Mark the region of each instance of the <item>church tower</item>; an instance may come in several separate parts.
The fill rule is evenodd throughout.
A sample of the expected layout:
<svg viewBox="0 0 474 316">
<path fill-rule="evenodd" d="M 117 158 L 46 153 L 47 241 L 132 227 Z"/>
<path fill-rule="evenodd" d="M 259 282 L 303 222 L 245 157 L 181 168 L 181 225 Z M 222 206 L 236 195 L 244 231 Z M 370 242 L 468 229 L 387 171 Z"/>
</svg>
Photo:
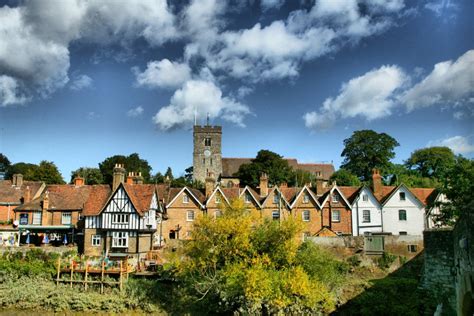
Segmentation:
<svg viewBox="0 0 474 316">
<path fill-rule="evenodd" d="M 222 153 L 221 148 L 222 130 L 222 126 L 211 126 L 208 124 L 205 126 L 194 125 L 193 130 L 193 143 L 194 147 L 193 154 L 193 179 L 205 183 L 205 179 L 210 175 L 217 181 L 222 173 Z"/>
</svg>

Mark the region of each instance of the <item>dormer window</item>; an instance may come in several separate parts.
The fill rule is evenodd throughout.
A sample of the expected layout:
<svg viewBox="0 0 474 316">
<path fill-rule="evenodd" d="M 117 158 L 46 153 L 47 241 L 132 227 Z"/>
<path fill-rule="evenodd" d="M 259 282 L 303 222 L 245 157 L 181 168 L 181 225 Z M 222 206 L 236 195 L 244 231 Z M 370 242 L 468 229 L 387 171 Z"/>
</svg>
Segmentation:
<svg viewBox="0 0 474 316">
<path fill-rule="evenodd" d="M 399 192 L 399 195 L 400 201 L 404 201 L 406 200 L 406 196 L 405 192 Z"/>
<path fill-rule="evenodd" d="M 308 202 L 309 204 L 309 195 L 307 194 L 306 193 L 303 197 L 303 203 L 307 204 Z"/>
<path fill-rule="evenodd" d="M 332 196 L 332 202 L 337 203 L 339 202 L 339 195 L 337 193 L 333 193 Z"/>
<path fill-rule="evenodd" d="M 185 195 L 183 195 L 183 203 L 187 203 L 185 204 L 189 203 L 189 196 Z"/>
</svg>

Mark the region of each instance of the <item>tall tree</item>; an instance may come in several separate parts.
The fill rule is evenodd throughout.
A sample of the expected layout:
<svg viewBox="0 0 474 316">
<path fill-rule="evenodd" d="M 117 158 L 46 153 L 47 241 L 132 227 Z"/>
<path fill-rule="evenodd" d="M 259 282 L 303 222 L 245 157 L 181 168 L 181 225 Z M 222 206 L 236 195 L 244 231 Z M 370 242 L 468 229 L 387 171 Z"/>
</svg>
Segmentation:
<svg viewBox="0 0 474 316">
<path fill-rule="evenodd" d="M 245 185 L 258 186 L 260 177 L 262 173 L 266 173 L 269 179 L 269 183 L 273 185 L 278 185 L 284 182 L 291 183 L 295 178 L 292 168 L 288 164 L 288 162 L 279 155 L 269 150 L 260 150 L 255 159 L 254 158 L 250 164 L 245 164 L 241 165 L 237 174 L 240 179 L 241 183 Z"/>
<path fill-rule="evenodd" d="M 164 176 L 166 180 L 167 179 L 171 181 L 174 179 L 173 173 L 171 167 L 168 167 L 166 171 Z"/>
<path fill-rule="evenodd" d="M 393 164 L 386 170 L 387 178 L 386 184 L 390 185 L 394 185 L 396 186 L 402 183 L 409 187 L 428 188 L 438 187 L 440 185 L 438 179 L 431 177 L 424 177 L 418 172 L 414 170 L 408 169 L 405 165 L 401 164 Z"/>
<path fill-rule="evenodd" d="M 400 144 L 392 137 L 385 133 L 378 133 L 372 130 L 360 130 L 353 133 L 351 137 L 344 140 L 344 149 L 341 155 L 344 159 L 341 167 L 351 172 L 360 178 L 361 180 L 368 181 L 374 168 L 384 171 L 390 166 L 390 161 L 395 155 L 394 148 Z"/>
<path fill-rule="evenodd" d="M 4 154 L 0 153 L 0 172 L 6 172 L 9 167 L 10 167 L 11 163 L 8 158 Z"/>
<path fill-rule="evenodd" d="M 99 168 L 81 167 L 71 173 L 71 181 L 69 182 L 73 183 L 74 179 L 79 176 L 85 179 L 85 184 L 91 185 L 96 184 L 100 184 L 104 183 L 103 176 Z"/>
<path fill-rule="evenodd" d="M 447 147 L 431 147 L 427 148 L 419 149 L 412 153 L 410 157 L 405 163 L 406 167 L 413 170 L 418 171 L 422 177 L 433 177 L 439 179 L 443 178 L 446 172 L 454 165 L 455 161 L 455 156 L 453 152 Z"/>
<path fill-rule="evenodd" d="M 24 180 L 34 180 L 34 178 L 37 168 L 38 170 L 38 165 L 29 163 L 20 162 L 18 163 L 13 164 L 7 169 L 6 178 L 7 179 L 12 179 L 13 175 L 16 174 L 22 174 L 24 178 Z"/>
<path fill-rule="evenodd" d="M 49 161 L 45 160 L 41 161 L 37 168 L 34 172 L 32 177 L 31 180 L 38 181 L 43 181 L 47 184 L 63 184 L 65 183 L 60 172 L 59 171 L 57 167 L 54 163 Z"/>
<path fill-rule="evenodd" d="M 120 155 L 115 155 L 111 157 L 106 158 L 103 162 L 99 163 L 99 168 L 102 174 L 104 179 L 104 183 L 111 184 L 113 180 L 113 170 L 116 164 L 119 163 L 124 165 L 127 173 L 130 172 L 141 172 L 145 183 L 150 183 L 150 174 L 152 169 L 147 160 L 141 159 L 137 153 L 134 153 L 128 156 Z"/>
<path fill-rule="evenodd" d="M 361 183 L 358 177 L 353 174 L 349 171 L 345 169 L 342 168 L 332 174 L 330 178 L 330 181 L 335 181 L 338 185 L 345 186 L 360 186 Z"/>
</svg>

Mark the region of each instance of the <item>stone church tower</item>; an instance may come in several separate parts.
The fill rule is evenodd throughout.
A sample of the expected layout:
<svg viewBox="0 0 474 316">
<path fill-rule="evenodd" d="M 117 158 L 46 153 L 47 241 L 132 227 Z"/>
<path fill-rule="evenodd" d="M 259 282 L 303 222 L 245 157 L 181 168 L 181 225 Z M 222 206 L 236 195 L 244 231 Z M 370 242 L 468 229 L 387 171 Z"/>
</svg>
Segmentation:
<svg viewBox="0 0 474 316">
<path fill-rule="evenodd" d="M 221 148 L 222 130 L 222 126 L 212 126 L 208 125 L 204 126 L 195 125 L 193 128 L 193 143 L 194 147 L 193 154 L 193 179 L 204 183 L 206 178 L 210 175 L 217 181 L 222 173 L 222 152 Z"/>
</svg>

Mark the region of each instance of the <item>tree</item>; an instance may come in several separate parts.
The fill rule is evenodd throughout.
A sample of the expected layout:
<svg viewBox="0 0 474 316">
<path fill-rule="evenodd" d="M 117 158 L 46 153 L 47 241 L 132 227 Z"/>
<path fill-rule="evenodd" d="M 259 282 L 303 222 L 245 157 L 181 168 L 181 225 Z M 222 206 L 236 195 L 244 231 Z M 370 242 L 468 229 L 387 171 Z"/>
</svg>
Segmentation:
<svg viewBox="0 0 474 316">
<path fill-rule="evenodd" d="M 8 158 L 4 154 L 0 153 L 0 172 L 6 172 L 8 168 L 9 168 L 11 164 Z"/>
<path fill-rule="evenodd" d="M 439 181 L 435 178 L 431 177 L 425 177 L 421 176 L 419 172 L 409 169 L 403 164 L 395 164 L 391 163 L 390 167 L 386 170 L 386 184 L 391 185 L 397 186 L 402 183 L 409 187 L 428 188 L 438 187 L 440 185 Z"/>
<path fill-rule="evenodd" d="M 267 173 L 269 180 L 269 184 L 274 185 L 278 185 L 284 182 L 291 183 L 295 178 L 292 168 L 288 164 L 288 162 L 279 155 L 269 150 L 260 150 L 255 159 L 254 158 L 250 164 L 245 164 L 241 165 L 237 174 L 242 184 L 255 187 L 259 185 L 259 180 L 262 173 Z"/>
<path fill-rule="evenodd" d="M 445 194 L 448 202 L 440 203 L 441 209 L 441 215 L 436 219 L 445 224 L 451 225 L 455 223 L 458 218 L 464 214 L 470 214 L 474 213 L 474 200 L 473 196 L 474 188 L 474 160 L 468 159 L 458 155 L 455 160 L 454 165 L 446 172 L 446 176 L 443 180 L 441 192 Z"/>
<path fill-rule="evenodd" d="M 410 157 L 405 163 L 405 164 L 408 169 L 417 171 L 423 177 L 433 177 L 439 179 L 443 178 L 446 172 L 454 165 L 455 161 L 455 156 L 453 152 L 447 147 L 432 147 L 428 148 L 419 149 L 413 152 Z"/>
<path fill-rule="evenodd" d="M 334 306 L 334 300 L 326 285 L 313 273 L 319 271 L 310 260 L 303 264 L 310 256 L 307 250 L 302 249 L 297 241 L 302 224 L 291 217 L 280 222 L 272 221 L 262 221 L 255 211 L 247 208 L 243 202 L 237 199 L 231 202 L 230 206 L 224 208 L 220 217 L 202 216 L 196 220 L 192 233 L 192 239 L 185 245 L 184 260 L 180 262 L 179 276 L 189 290 L 189 294 L 195 301 L 195 306 L 201 313 L 206 312 L 229 314 L 237 310 L 244 314 L 280 314 L 290 311 L 294 314 L 309 314 L 328 313 Z M 321 260 L 318 264 L 330 265 L 330 260 Z M 300 248 L 303 252 L 299 256 Z"/>
<path fill-rule="evenodd" d="M 85 184 L 91 185 L 96 184 L 100 184 L 104 183 L 103 176 L 99 168 L 81 167 L 71 173 L 71 179 L 70 183 L 73 183 L 74 179 L 79 176 L 85 179 Z"/>
<path fill-rule="evenodd" d="M 49 161 L 44 160 L 40 162 L 40 163 L 37 169 L 35 169 L 32 176 L 30 180 L 37 181 L 42 181 L 48 184 L 63 184 L 65 183 L 60 172 L 57 167 L 54 163 Z"/>
<path fill-rule="evenodd" d="M 370 179 L 373 169 L 376 168 L 384 172 L 390 165 L 390 161 L 395 155 L 394 148 L 400 144 L 397 141 L 386 133 L 378 133 L 372 130 L 360 130 L 353 133 L 351 137 L 344 140 L 344 149 L 341 155 L 344 159 L 341 167 L 351 172 L 364 181 L 368 181 Z"/>
<path fill-rule="evenodd" d="M 34 180 L 34 173 L 35 175 L 37 168 L 38 170 L 38 165 L 29 163 L 20 162 L 12 165 L 7 169 L 6 178 L 7 179 L 12 179 L 13 175 L 16 174 L 22 174 L 25 181 L 26 180 Z"/>
<path fill-rule="evenodd" d="M 185 173 L 184 178 L 185 178 L 187 182 L 192 182 L 193 180 L 193 166 L 191 166 L 185 169 Z"/>
<path fill-rule="evenodd" d="M 360 186 L 361 183 L 358 177 L 353 174 L 349 171 L 345 169 L 342 168 L 332 174 L 330 178 L 330 181 L 335 181 L 338 185 L 345 186 Z"/>
<path fill-rule="evenodd" d="M 127 172 L 141 172 L 143 177 L 144 183 L 150 183 L 150 174 L 152 169 L 147 160 L 141 159 L 137 153 L 134 153 L 128 156 L 118 155 L 106 158 L 103 162 L 99 163 L 99 168 L 104 180 L 104 183 L 111 184 L 113 180 L 113 170 L 116 164 L 123 164 Z"/>
<path fill-rule="evenodd" d="M 171 167 L 168 167 L 166 171 L 164 176 L 165 178 L 166 179 L 170 181 L 172 181 L 174 178 L 173 173 Z"/>
</svg>

